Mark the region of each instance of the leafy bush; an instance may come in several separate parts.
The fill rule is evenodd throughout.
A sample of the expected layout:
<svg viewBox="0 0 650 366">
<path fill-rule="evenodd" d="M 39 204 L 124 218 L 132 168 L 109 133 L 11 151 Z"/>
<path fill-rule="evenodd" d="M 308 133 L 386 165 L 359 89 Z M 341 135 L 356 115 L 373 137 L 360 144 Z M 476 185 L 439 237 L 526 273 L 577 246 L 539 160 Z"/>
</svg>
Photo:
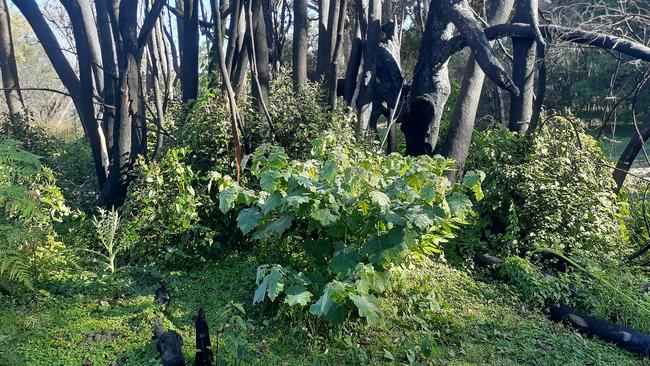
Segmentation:
<svg viewBox="0 0 650 366">
<path fill-rule="evenodd" d="M 472 251 L 484 246 L 500 254 L 522 254 L 537 247 L 549 247 L 567 253 L 582 249 L 590 251 L 604 257 L 620 255 L 627 236 L 621 219 L 627 212 L 626 205 L 618 200 L 613 191 L 613 181 L 601 151 L 596 141 L 562 118 L 557 118 L 532 137 L 509 132 L 502 129 L 494 129 L 479 133 L 475 137 L 467 164 L 468 169 L 483 169 L 488 173 L 484 184 L 485 198 L 476 208 L 480 218 L 465 234 L 459 249 Z"/>
<path fill-rule="evenodd" d="M 190 157 L 189 150 L 182 148 L 173 148 L 168 150 L 160 160 L 147 163 L 143 160 L 136 162 L 137 178 L 130 186 L 129 196 L 123 217 L 129 221 L 125 224 L 138 238 L 138 242 L 132 248 L 132 254 L 141 261 L 155 262 L 163 260 L 169 263 L 173 261 L 178 263 L 198 254 L 199 250 L 209 248 L 213 245 L 215 232 L 204 223 L 212 217 L 207 189 L 207 176 L 198 174 L 187 161 Z"/>
<path fill-rule="evenodd" d="M 179 109 L 176 114 L 175 125 L 170 127 L 175 137 L 175 146 L 185 149 L 185 161 L 190 164 L 195 171 L 204 172 L 214 168 L 217 164 L 222 169 L 234 169 L 235 160 L 230 127 L 230 113 L 227 102 L 218 90 L 208 90 L 198 100 Z"/>
<path fill-rule="evenodd" d="M 313 143 L 313 159 L 302 161 L 291 161 L 283 148 L 264 144 L 246 159 L 252 161 L 250 169 L 252 183 L 247 186 L 240 185 L 227 176 L 215 175 L 220 189 L 219 208 L 225 213 L 238 209 L 237 225 L 243 233 L 260 243 L 260 252 L 282 264 L 266 265 L 258 269 L 258 288 L 254 297 L 254 303 L 262 302 L 267 297 L 273 301 L 280 298 L 289 306 L 310 306 L 310 312 L 336 323 L 345 319 L 352 308 L 371 323 L 377 322 L 380 316 L 375 296 L 384 292 L 391 267 L 412 255 L 425 256 L 440 253 L 439 244 L 453 237 L 453 232 L 472 215 L 472 202 L 465 192 L 472 189 L 478 199 L 481 195 L 481 174 L 468 173 L 463 185 L 451 185 L 443 175 L 451 162 L 441 157 L 405 157 L 395 154 L 387 156 L 355 147 L 348 143 L 338 143 L 335 135 L 327 134 Z M 314 294 L 320 297 L 313 302 Z"/>
<path fill-rule="evenodd" d="M 94 170 L 94 164 L 88 143 L 85 138 L 70 142 L 62 140 L 53 136 L 45 129 L 35 123 L 32 114 L 28 111 L 10 116 L 6 115 L 2 117 L 3 121 L 0 124 L 0 139 L 10 139 L 20 141 L 20 147 L 24 150 L 40 156 L 43 163 L 51 169 L 57 178 L 57 185 L 61 190 L 66 200 L 76 207 L 90 208 L 96 197 L 97 182 Z"/>
<path fill-rule="evenodd" d="M 52 223 L 62 220 L 70 212 L 58 187 L 52 171 L 40 164 L 40 157 L 21 149 L 19 140 L 0 140 L 0 207 L 2 211 L 0 215 L 0 234 L 3 239 L 0 243 L 0 275 L 12 282 L 18 283 L 30 288 L 35 288 L 56 269 L 65 264 L 66 259 L 61 255 L 65 248 L 58 239 Z"/>
<path fill-rule="evenodd" d="M 28 111 L 11 115 L 5 114 L 1 117 L 2 121 L 0 124 L 0 139 L 12 139 L 20 141 L 23 149 L 48 159 L 57 155 L 59 150 L 59 145 L 57 140 L 41 127 L 36 124 L 32 114 Z"/>
<path fill-rule="evenodd" d="M 307 83 L 299 93 L 295 91 L 290 72 L 282 71 L 273 81 L 271 85 L 269 111 L 276 130 L 276 144 L 284 148 L 289 156 L 296 159 L 309 158 L 313 140 L 317 138 L 325 131 L 351 131 L 354 114 L 345 108 L 338 108 L 332 111 L 326 101 L 322 86 L 317 83 Z M 267 121 L 260 121 L 261 125 Z"/>
</svg>

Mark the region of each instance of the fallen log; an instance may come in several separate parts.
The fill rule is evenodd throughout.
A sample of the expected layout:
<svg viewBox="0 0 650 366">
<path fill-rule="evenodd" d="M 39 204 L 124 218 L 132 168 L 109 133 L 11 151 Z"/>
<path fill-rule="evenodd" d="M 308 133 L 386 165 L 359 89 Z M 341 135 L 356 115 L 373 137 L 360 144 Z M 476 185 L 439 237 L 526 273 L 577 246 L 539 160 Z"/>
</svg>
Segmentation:
<svg viewBox="0 0 650 366">
<path fill-rule="evenodd" d="M 551 319 L 559 323 L 565 323 L 588 335 L 596 336 L 606 341 L 614 343 L 620 347 L 629 351 L 640 354 L 647 357 L 650 356 L 650 336 L 626 327 L 614 324 L 610 322 L 593 317 L 575 310 L 566 305 L 550 306 L 550 313 Z"/>
<path fill-rule="evenodd" d="M 590 336 L 595 336 L 603 340 L 613 343 L 626 350 L 648 357 L 650 356 L 650 335 L 637 331 L 636 330 L 599 319 L 578 311 L 565 304 L 551 305 L 549 309 L 550 318 L 555 322 L 567 324 L 571 326 L 580 332 Z M 498 266 L 504 261 L 500 258 L 488 253 L 480 253 L 475 256 L 475 262 L 480 267 Z"/>
</svg>

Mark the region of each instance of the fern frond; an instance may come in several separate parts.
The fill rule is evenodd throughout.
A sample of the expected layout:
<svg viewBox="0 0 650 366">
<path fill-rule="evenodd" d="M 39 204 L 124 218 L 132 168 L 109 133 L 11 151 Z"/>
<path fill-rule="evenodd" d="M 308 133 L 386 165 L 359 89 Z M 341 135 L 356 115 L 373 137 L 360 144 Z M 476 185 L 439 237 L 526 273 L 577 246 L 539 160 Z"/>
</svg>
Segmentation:
<svg viewBox="0 0 650 366">
<path fill-rule="evenodd" d="M 14 250 L 7 250 L 5 251 L 0 251 L 0 276 L 4 276 L 11 281 L 17 282 L 32 290 L 34 289 L 30 271 L 30 266 L 26 257 L 21 252 Z"/>
</svg>

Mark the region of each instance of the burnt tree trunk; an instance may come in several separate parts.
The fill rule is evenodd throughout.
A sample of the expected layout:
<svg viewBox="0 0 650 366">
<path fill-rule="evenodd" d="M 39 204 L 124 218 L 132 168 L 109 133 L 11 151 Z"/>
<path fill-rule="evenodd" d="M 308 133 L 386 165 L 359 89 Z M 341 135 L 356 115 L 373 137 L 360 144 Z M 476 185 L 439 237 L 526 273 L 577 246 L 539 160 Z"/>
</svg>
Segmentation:
<svg viewBox="0 0 650 366">
<path fill-rule="evenodd" d="M 91 66 L 94 78 L 96 91 L 100 96 L 103 92 L 104 87 L 103 66 L 100 43 L 98 35 L 98 31 L 90 1 L 82 0 L 75 0 L 80 11 L 81 19 L 80 19 L 83 25 L 88 45 L 88 50 L 91 62 Z"/>
<path fill-rule="evenodd" d="M 93 157 L 97 177 L 100 188 L 105 185 L 108 166 L 106 144 L 101 142 L 104 138 L 101 126 L 95 119 L 92 103 L 92 89 L 90 96 L 90 107 L 86 106 L 87 100 L 82 100 L 81 83 L 65 55 L 64 55 L 56 37 L 44 17 L 37 4 L 34 0 L 24 0 L 20 1 L 14 0 L 14 3 L 29 23 L 46 53 L 63 85 L 71 96 L 90 146 Z M 69 0 L 67 5 L 73 5 Z M 87 47 L 83 43 L 81 48 Z"/>
<path fill-rule="evenodd" d="M 357 85 L 357 81 L 361 64 L 363 52 L 363 45 L 360 19 L 363 15 L 359 13 L 363 11 L 363 8 L 359 6 L 355 6 L 355 11 L 357 15 L 357 19 L 354 30 L 351 48 L 346 69 L 346 74 L 344 82 L 344 88 L 343 95 L 348 105 L 352 105 L 352 101 Z M 357 0 L 357 3 L 361 3 L 361 0 Z"/>
<path fill-rule="evenodd" d="M 442 148 L 440 152 L 443 156 L 454 159 L 454 170 L 447 171 L 447 175 L 453 182 L 461 172 L 470 147 L 477 111 L 480 99 L 485 76 L 484 72 L 476 62 L 474 56 L 470 55 L 466 68 L 460 92 L 451 122 L 451 124 Z M 512 10 L 514 0 L 495 0 L 492 5 L 488 15 L 488 20 L 491 25 L 503 23 L 507 21 Z"/>
<path fill-rule="evenodd" d="M 116 117 L 117 73 L 116 54 L 114 43 L 112 27 L 109 15 L 109 10 L 105 1 L 95 1 L 96 12 L 97 16 L 97 29 L 100 46 L 103 69 L 104 86 L 102 95 L 104 104 L 102 117 L 103 119 L 103 127 L 106 138 L 108 152 L 110 157 L 114 142 L 114 133 Z"/>
<path fill-rule="evenodd" d="M 266 26 L 263 14 L 262 0 L 247 0 L 251 1 L 252 21 L 252 40 L 254 48 L 254 57 L 249 56 L 250 62 L 255 62 L 256 76 L 256 80 L 252 84 L 252 92 L 253 100 L 259 112 L 264 114 L 265 106 L 268 106 L 269 100 L 270 74 L 269 61 L 269 49 L 267 41 L 267 37 Z M 249 48 L 249 52 L 253 52 L 252 48 Z"/>
<path fill-rule="evenodd" d="M 366 38 L 363 56 L 363 67 L 357 102 L 357 112 L 358 122 L 357 137 L 362 138 L 365 136 L 369 127 L 373 111 L 374 90 L 373 89 L 376 76 L 376 64 L 375 62 L 381 36 L 381 0 L 371 0 L 368 2 Z"/>
<path fill-rule="evenodd" d="M 533 112 L 534 84 L 534 76 L 536 56 L 535 37 L 512 37 L 513 54 L 512 69 L 513 81 L 520 91 L 519 96 L 511 95 L 509 130 L 526 132 Z M 515 3 L 515 13 L 513 17 L 513 23 L 518 23 L 537 24 L 537 0 L 522 0 Z"/>
<path fill-rule="evenodd" d="M 300 91 L 307 82 L 307 59 L 308 37 L 308 31 L 309 21 L 307 13 L 307 0 L 294 0 L 293 43 L 293 58 L 292 63 L 293 79 L 294 87 Z"/>
<path fill-rule="evenodd" d="M 317 63 L 316 70 L 317 79 L 319 79 L 326 73 L 329 62 L 329 58 L 330 52 L 329 47 L 330 41 L 330 33 L 328 28 L 329 16 L 330 1 L 336 1 L 334 0 L 318 0 L 319 23 L 318 34 L 318 48 L 316 52 Z"/>
<path fill-rule="evenodd" d="M 9 113 L 13 115 L 20 112 L 24 109 L 24 103 L 20 86 L 15 57 L 12 35 L 11 30 L 10 15 L 7 7 L 6 0 L 0 0 L 0 68 L 2 79 L 2 83 Z"/>
<path fill-rule="evenodd" d="M 431 2 L 427 19 L 426 28 L 421 45 L 412 87 L 408 112 L 404 118 L 402 126 L 406 141 L 406 154 L 411 155 L 432 154 L 437 144 L 441 117 L 450 92 L 450 87 L 447 64 L 451 54 L 448 50 L 453 31 L 454 24 L 460 33 L 460 39 L 465 41 L 471 48 L 475 59 L 486 74 L 501 87 L 509 90 L 518 95 L 518 91 L 492 51 L 481 25 L 466 0 L 436 0 Z"/>
<path fill-rule="evenodd" d="M 199 64 L 198 60 L 199 46 L 199 20 L 198 16 L 199 10 L 199 4 L 198 0 L 184 0 L 183 11 L 184 9 L 183 26 L 183 38 L 181 44 L 182 51 L 181 56 L 181 81 L 182 101 L 185 102 L 197 98 L 198 94 L 198 84 Z"/>
<path fill-rule="evenodd" d="M 650 112 L 649 112 L 643 125 L 639 126 L 637 131 L 629 142 L 619 159 L 613 174 L 613 178 L 616 184 L 615 192 L 618 193 L 621 189 L 631 167 L 639 153 L 650 136 Z"/>
<path fill-rule="evenodd" d="M 330 66 L 327 75 L 328 101 L 331 108 L 336 108 L 338 76 L 340 68 L 339 62 L 340 61 L 344 38 L 347 0 L 332 0 L 332 3 L 335 3 L 339 5 L 331 7 L 330 15 L 331 19 L 335 13 L 337 18 L 330 27 L 332 34 L 332 49 Z"/>
</svg>

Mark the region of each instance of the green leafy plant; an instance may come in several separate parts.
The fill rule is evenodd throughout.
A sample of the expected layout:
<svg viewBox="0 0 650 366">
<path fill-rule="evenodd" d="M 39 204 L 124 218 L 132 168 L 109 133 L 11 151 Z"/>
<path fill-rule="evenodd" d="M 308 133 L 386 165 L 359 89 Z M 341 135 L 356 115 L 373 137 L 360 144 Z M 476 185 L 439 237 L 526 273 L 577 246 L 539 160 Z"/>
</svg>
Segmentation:
<svg viewBox="0 0 650 366">
<path fill-rule="evenodd" d="M 413 257 L 440 254 L 439 245 L 453 236 L 453 230 L 458 229 L 472 214 L 472 200 L 465 192 L 471 192 L 474 199 L 481 199 L 481 173 L 468 173 L 463 184 L 452 185 L 443 175 L 451 163 L 442 157 L 404 157 L 397 154 L 385 156 L 355 148 L 352 144 L 340 143 L 335 134 L 327 134 L 313 142 L 313 159 L 302 161 L 290 161 L 283 148 L 264 144 L 245 160 L 250 161 L 251 182 L 248 187 L 236 183 L 228 176 L 215 175 L 220 190 L 219 207 L 224 213 L 238 209 L 237 227 L 283 263 L 258 268 L 258 287 L 253 301 L 260 302 L 267 296 L 271 301 L 283 297 L 285 303 L 303 306 L 310 304 L 310 312 L 336 323 L 342 322 L 353 308 L 371 324 L 380 320 L 380 313 L 376 296 L 385 290 L 391 267 Z M 313 304 L 310 296 L 320 293 Z"/>
<path fill-rule="evenodd" d="M 118 254 L 128 249 L 132 244 L 135 238 L 129 237 L 129 233 L 123 230 L 121 223 L 121 217 L 119 213 L 116 209 L 107 210 L 102 208 L 98 208 L 98 215 L 93 217 L 91 221 L 96 233 L 96 238 L 100 245 L 104 253 L 90 249 L 85 249 L 104 259 L 104 264 L 110 273 L 114 273 L 119 269 L 116 261 Z"/>
<path fill-rule="evenodd" d="M 598 253 L 604 257 L 620 256 L 624 251 L 627 236 L 623 219 L 627 211 L 625 202 L 618 199 L 614 193 L 611 173 L 596 141 L 584 133 L 568 119 L 557 117 L 549 121 L 535 136 L 526 136 L 509 132 L 502 129 L 491 129 L 476 135 L 467 164 L 468 169 L 484 169 L 487 173 L 484 185 L 485 198 L 476 208 L 480 218 L 469 230 L 465 242 L 503 255 L 516 254 L 521 255 L 538 247 L 550 247 L 569 253 L 583 249 Z"/>
<path fill-rule="evenodd" d="M 31 289 L 36 288 L 45 277 L 57 268 L 65 264 L 66 258 L 60 255 L 65 249 L 64 244 L 57 240 L 57 234 L 54 228 L 54 222 L 61 222 L 70 212 L 58 187 L 52 171 L 40 164 L 40 157 L 22 149 L 19 140 L 0 140 L 0 233 L 3 239 L 0 243 L 0 276 L 4 276 L 11 281 L 21 284 Z"/>
<path fill-rule="evenodd" d="M 131 254 L 141 261 L 156 262 L 161 261 L 177 263 L 197 254 L 201 249 L 209 249 L 214 243 L 214 232 L 209 223 L 213 215 L 210 209 L 210 198 L 207 191 L 207 177 L 197 174 L 187 159 L 191 159 L 189 150 L 182 148 L 170 148 L 159 160 L 147 163 L 143 160 L 136 162 L 137 178 L 130 186 L 129 199 L 122 216 L 125 221 L 124 225 L 138 237 L 138 242 L 131 247 Z"/>
</svg>

